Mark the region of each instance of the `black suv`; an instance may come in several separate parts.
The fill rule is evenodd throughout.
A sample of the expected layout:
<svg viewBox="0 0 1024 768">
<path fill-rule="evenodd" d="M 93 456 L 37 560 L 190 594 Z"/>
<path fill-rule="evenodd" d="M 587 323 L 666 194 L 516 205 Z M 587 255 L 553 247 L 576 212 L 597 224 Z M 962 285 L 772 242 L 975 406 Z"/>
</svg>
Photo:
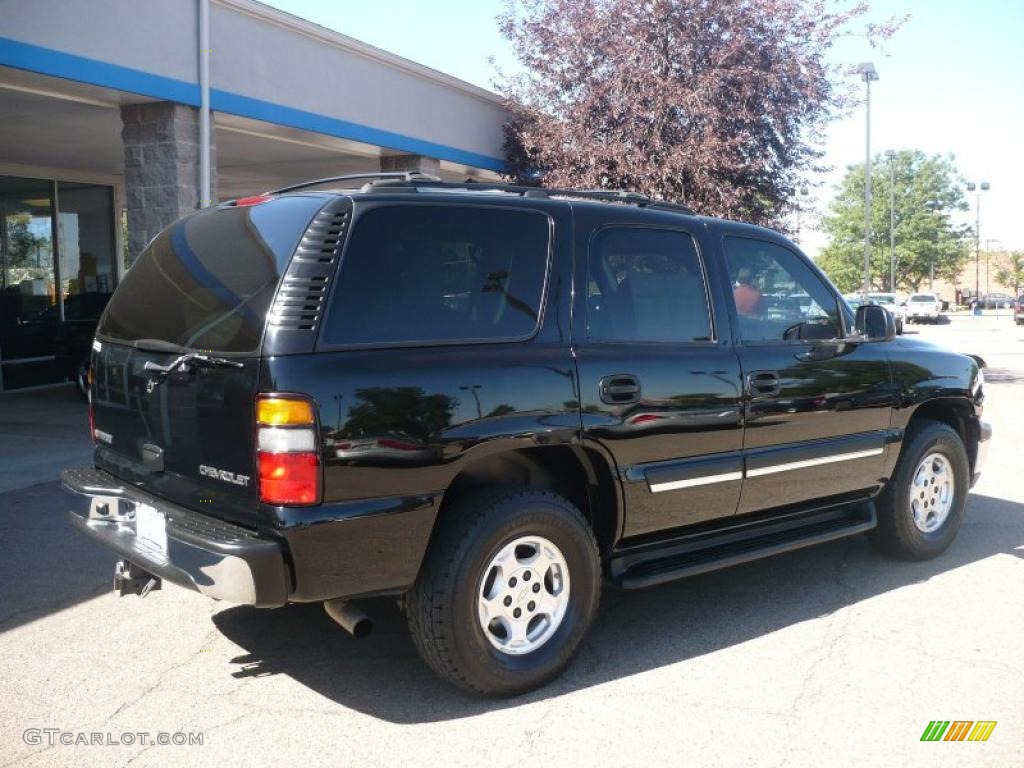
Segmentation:
<svg viewBox="0 0 1024 768">
<path fill-rule="evenodd" d="M 865 531 L 888 554 L 911 559 L 933 558 L 949 546 L 963 520 L 967 490 L 978 476 L 991 431 L 982 418 L 981 361 L 895 334 L 891 314 L 872 304 L 852 312 L 823 274 L 787 238 L 758 227 L 708 218 L 634 194 L 451 183 L 417 175 L 375 175 L 359 189 L 344 178 L 242 199 L 184 217 L 158 236 L 125 276 L 100 321 L 93 348 L 91 398 L 94 467 L 65 470 L 63 480 L 72 523 L 119 555 L 114 585 L 123 593 L 147 593 L 165 579 L 219 599 L 261 607 L 316 601 L 353 634 L 368 632 L 370 621 L 350 600 L 366 596 L 398 595 L 418 650 L 433 669 L 458 686 L 491 694 L 514 694 L 542 685 L 564 669 L 594 620 L 603 580 L 638 588 Z"/>
</svg>

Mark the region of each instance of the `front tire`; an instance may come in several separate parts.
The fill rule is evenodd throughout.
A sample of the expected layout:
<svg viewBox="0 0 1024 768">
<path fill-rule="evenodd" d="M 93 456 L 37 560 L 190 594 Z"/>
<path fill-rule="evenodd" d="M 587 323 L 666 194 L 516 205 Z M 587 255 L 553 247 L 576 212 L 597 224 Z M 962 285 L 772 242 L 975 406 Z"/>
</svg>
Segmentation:
<svg viewBox="0 0 1024 768">
<path fill-rule="evenodd" d="M 893 475 L 877 502 L 878 526 L 868 534 L 872 544 L 884 554 L 906 560 L 924 560 L 934 558 L 947 549 L 954 539 L 963 520 L 970 478 L 970 469 L 966 450 L 958 433 L 946 424 L 923 419 L 909 428 Z"/>
<path fill-rule="evenodd" d="M 601 565 L 593 533 L 578 509 L 553 492 L 514 487 L 502 487 L 468 493 L 446 506 L 417 581 L 405 600 L 408 622 L 417 651 L 437 674 L 463 689 L 486 695 L 511 696 L 543 686 L 561 673 L 575 655 L 595 616 L 600 596 Z"/>
</svg>

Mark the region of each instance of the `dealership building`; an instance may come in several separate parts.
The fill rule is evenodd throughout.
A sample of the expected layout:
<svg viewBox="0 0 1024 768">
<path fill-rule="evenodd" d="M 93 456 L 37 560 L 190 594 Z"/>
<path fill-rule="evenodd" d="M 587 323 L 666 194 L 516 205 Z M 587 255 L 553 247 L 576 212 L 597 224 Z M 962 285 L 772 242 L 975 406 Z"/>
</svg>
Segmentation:
<svg viewBox="0 0 1024 768">
<path fill-rule="evenodd" d="M 499 97 L 483 89 L 251 0 L 34 0 L 4 14 L 0 42 L 0 391 L 57 383 L 67 376 L 55 357 L 60 327 L 93 322 L 130 260 L 167 224 L 204 204 L 257 193 L 311 178 L 370 171 L 423 171 L 454 180 L 495 178 L 502 168 L 502 126 L 507 117 Z"/>
</svg>

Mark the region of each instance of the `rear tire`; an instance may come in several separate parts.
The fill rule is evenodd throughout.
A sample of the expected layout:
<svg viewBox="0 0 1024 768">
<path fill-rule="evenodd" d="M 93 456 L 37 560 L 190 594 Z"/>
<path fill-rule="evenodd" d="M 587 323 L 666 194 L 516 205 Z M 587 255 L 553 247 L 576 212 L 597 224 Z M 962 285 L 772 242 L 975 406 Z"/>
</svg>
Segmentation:
<svg viewBox="0 0 1024 768">
<path fill-rule="evenodd" d="M 955 538 L 963 519 L 970 479 L 969 463 L 966 450 L 958 433 L 945 423 L 922 419 L 908 429 L 894 473 L 877 502 L 878 526 L 869 533 L 869 539 L 878 550 L 892 557 L 909 560 L 924 560 L 933 558 L 945 551 Z"/>
<path fill-rule="evenodd" d="M 592 623 L 599 602 L 602 571 L 594 535 L 578 509 L 556 493 L 519 487 L 500 487 L 471 492 L 447 505 L 429 548 L 418 579 L 406 597 L 407 620 L 417 650 L 433 671 L 457 686 L 476 693 L 510 697 L 542 686 L 560 674 L 573 658 Z"/>
<path fill-rule="evenodd" d="M 87 357 L 80 362 L 76 372 L 75 385 L 82 398 L 88 400 L 89 394 L 89 386 L 88 382 L 90 365 L 90 359 Z"/>
</svg>

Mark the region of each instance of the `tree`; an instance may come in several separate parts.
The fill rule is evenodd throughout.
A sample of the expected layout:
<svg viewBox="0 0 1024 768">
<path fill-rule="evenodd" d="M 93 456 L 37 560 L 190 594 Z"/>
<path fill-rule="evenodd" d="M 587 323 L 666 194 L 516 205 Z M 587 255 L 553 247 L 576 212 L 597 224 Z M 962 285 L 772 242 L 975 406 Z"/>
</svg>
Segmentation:
<svg viewBox="0 0 1024 768">
<path fill-rule="evenodd" d="M 52 243 L 49 237 L 34 230 L 32 216 L 27 213 L 13 213 L 6 216 L 7 238 L 6 260 L 8 269 L 0 271 L 0 287 L 17 284 L 23 280 L 44 276 L 52 258 L 51 249 Z"/>
<path fill-rule="evenodd" d="M 921 151 L 901 151 L 894 157 L 895 197 L 895 265 L 896 285 L 916 290 L 931 277 L 933 267 L 935 277 L 955 281 L 969 254 L 970 226 L 954 224 L 954 215 L 969 208 L 963 193 L 963 182 L 956 170 L 951 156 L 927 156 Z M 864 166 L 850 166 L 821 222 L 830 240 L 817 262 L 842 291 L 852 291 L 861 287 L 863 280 L 864 240 Z M 872 160 L 872 187 L 870 263 L 873 288 L 889 288 L 890 234 L 890 162 L 879 155 Z"/>
<path fill-rule="evenodd" d="M 1014 296 L 1020 295 L 1021 288 L 1024 287 L 1024 251 L 1019 250 L 1002 255 L 999 261 L 996 272 L 996 279 L 1000 284 L 1012 288 Z"/>
<path fill-rule="evenodd" d="M 499 83 L 513 117 L 506 127 L 506 149 L 512 177 L 521 182 L 557 186 L 630 189 L 661 199 L 684 202 L 702 213 L 772 224 L 780 221 L 802 176 L 817 168 L 822 128 L 852 104 L 852 82 L 841 80 L 842 70 L 826 61 L 828 51 L 868 9 L 863 3 L 844 9 L 832 0 L 511 0 L 499 21 L 503 34 L 511 41 L 524 71 Z M 873 40 L 891 35 L 899 21 L 866 26 L 864 34 Z"/>
<path fill-rule="evenodd" d="M 347 437 L 375 437 L 392 433 L 406 434 L 422 442 L 427 442 L 436 437 L 438 433 L 449 426 L 456 401 L 445 394 L 426 394 L 421 387 L 370 387 L 356 389 L 357 402 L 349 409 L 347 422 L 341 434 Z"/>
</svg>

